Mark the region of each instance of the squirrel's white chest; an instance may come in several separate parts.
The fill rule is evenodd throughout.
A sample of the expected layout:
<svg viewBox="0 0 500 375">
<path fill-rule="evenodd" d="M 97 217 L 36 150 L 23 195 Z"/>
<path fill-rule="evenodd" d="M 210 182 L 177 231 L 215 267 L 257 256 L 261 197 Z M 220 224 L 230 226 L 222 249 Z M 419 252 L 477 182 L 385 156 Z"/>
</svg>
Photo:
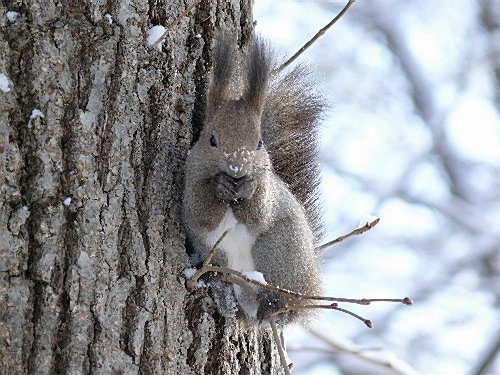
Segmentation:
<svg viewBox="0 0 500 375">
<path fill-rule="evenodd" d="M 252 249 L 255 242 L 256 236 L 251 233 L 246 225 L 239 222 L 235 217 L 231 208 L 228 208 L 217 228 L 210 232 L 205 237 L 205 242 L 211 249 L 223 233 L 228 229 L 230 230 L 219 245 L 219 249 L 223 251 L 227 258 L 227 267 L 242 272 L 255 271 L 255 267 L 252 255 Z"/>
</svg>

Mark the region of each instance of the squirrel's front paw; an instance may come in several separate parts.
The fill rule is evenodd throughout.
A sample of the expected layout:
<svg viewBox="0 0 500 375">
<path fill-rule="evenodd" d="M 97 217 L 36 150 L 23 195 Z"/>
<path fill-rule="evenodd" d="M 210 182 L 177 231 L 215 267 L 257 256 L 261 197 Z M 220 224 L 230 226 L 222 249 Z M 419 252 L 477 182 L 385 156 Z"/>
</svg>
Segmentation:
<svg viewBox="0 0 500 375">
<path fill-rule="evenodd" d="M 260 293 L 258 297 L 259 305 L 257 312 L 257 318 L 259 322 L 268 321 L 271 317 L 274 314 L 280 309 L 286 307 L 286 302 L 282 296 L 277 293 L 271 292 L 264 293 Z M 277 320 L 282 320 L 287 313 L 283 313 L 275 316 Z"/>
<path fill-rule="evenodd" d="M 244 199 L 250 198 L 255 192 L 257 185 L 254 179 L 247 175 L 239 178 L 234 178 L 223 172 L 218 172 L 212 179 L 212 183 L 215 189 L 217 196 L 222 200 L 228 202 L 238 202 Z"/>
</svg>

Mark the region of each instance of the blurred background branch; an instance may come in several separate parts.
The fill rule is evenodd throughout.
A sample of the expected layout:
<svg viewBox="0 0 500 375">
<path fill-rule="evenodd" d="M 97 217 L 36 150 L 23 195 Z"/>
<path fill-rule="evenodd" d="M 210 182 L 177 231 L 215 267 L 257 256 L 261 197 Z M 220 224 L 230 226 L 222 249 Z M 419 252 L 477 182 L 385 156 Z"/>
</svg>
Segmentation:
<svg viewBox="0 0 500 375">
<path fill-rule="evenodd" d="M 416 303 L 411 309 L 400 309 L 389 306 L 371 306 L 369 314 L 376 326 L 371 330 L 365 330 L 337 315 L 322 314 L 313 329 L 327 337 L 347 337 L 359 348 L 381 347 L 391 351 L 404 363 L 424 374 L 500 374 L 499 347 L 498 316 L 500 300 L 500 0 L 439 2 L 419 0 L 398 1 L 380 0 L 375 2 L 356 2 L 342 20 L 300 58 L 314 67 L 332 108 L 322 133 L 323 199 L 325 206 L 325 242 L 349 231 L 367 213 L 381 218 L 380 224 L 367 233 L 344 242 L 325 252 L 325 293 L 351 296 L 410 295 Z M 257 30 L 279 45 L 287 56 L 294 52 L 343 7 L 346 2 L 284 1 L 270 2 L 256 0 L 255 15 Z M 295 364 L 306 363 L 295 370 L 299 374 L 355 374 L 351 362 L 338 356 L 313 355 L 310 350 L 291 353 Z M 289 331 L 290 346 L 312 348 L 319 338 L 297 328 Z M 365 373 L 385 373 L 375 365 Z"/>
</svg>

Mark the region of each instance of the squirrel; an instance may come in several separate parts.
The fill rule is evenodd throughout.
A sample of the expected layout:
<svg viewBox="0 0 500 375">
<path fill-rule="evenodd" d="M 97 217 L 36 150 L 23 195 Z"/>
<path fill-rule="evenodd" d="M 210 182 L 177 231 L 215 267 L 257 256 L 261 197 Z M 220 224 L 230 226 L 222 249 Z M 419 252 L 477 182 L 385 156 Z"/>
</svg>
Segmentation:
<svg viewBox="0 0 500 375">
<path fill-rule="evenodd" d="M 320 267 L 316 248 L 321 234 L 320 215 L 318 200 L 319 168 L 317 157 L 318 149 L 317 141 L 318 123 L 325 105 L 323 99 L 315 93 L 308 78 L 309 70 L 300 65 L 285 74 L 273 74 L 273 59 L 268 44 L 259 37 L 253 38 L 246 54 L 242 54 L 226 32 L 219 32 L 213 51 L 213 65 L 208 84 L 202 132 L 187 156 L 182 213 L 188 239 L 199 259 L 203 261 L 222 234 L 229 230 L 220 244 L 212 263 L 242 272 L 259 271 L 268 284 L 303 294 L 318 294 L 320 290 Z M 257 287 L 257 297 L 252 297 L 238 286 L 233 286 L 240 313 L 251 321 L 265 322 L 280 308 L 294 303 L 288 297 Z M 279 317 L 284 324 L 308 316 L 303 309 L 289 312 Z"/>
</svg>

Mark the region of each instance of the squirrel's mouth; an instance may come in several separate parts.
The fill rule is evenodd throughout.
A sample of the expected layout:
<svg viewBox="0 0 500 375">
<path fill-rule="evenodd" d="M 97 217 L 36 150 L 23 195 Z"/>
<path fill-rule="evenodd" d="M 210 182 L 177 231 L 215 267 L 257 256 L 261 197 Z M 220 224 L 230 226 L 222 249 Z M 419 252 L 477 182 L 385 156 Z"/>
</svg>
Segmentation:
<svg viewBox="0 0 500 375">
<path fill-rule="evenodd" d="M 255 191 L 257 185 L 255 181 L 251 176 L 247 175 L 237 178 L 231 176 L 224 172 L 220 172 L 212 177 L 212 184 L 214 187 L 216 196 L 222 200 L 232 204 L 240 204 L 243 200 L 251 198 Z"/>
</svg>

